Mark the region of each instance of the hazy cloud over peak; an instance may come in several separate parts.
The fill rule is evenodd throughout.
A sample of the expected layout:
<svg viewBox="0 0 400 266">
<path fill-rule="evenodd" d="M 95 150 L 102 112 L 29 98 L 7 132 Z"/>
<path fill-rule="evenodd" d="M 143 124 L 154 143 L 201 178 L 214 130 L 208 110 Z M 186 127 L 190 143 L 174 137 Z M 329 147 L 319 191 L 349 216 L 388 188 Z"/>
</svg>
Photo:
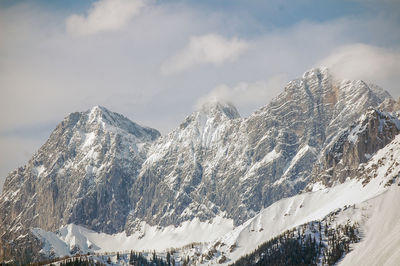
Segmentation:
<svg viewBox="0 0 400 266">
<path fill-rule="evenodd" d="M 336 77 L 340 79 L 361 80 L 375 83 L 386 89 L 396 89 L 394 88 L 389 88 L 395 84 L 394 80 L 400 78 L 400 51 L 387 49 L 359 43 L 357 44 L 345 45 L 333 50 L 331 54 L 319 62 L 316 66 L 321 65 L 327 66 Z"/>
<path fill-rule="evenodd" d="M 92 4 L 91 8 L 88 11 L 86 16 L 74 14 L 70 16 L 66 19 L 66 28 L 69 33 L 77 35 L 85 35 L 94 34 L 99 32 L 117 30 L 126 25 L 129 20 L 139 12 L 141 8 L 145 6 L 144 0 L 100 0 Z"/>
<path fill-rule="evenodd" d="M 270 77 L 266 80 L 262 80 L 254 82 L 241 82 L 233 86 L 229 86 L 224 84 L 217 86 L 199 99 L 195 105 L 195 109 L 198 109 L 205 104 L 209 102 L 228 102 L 232 103 L 245 113 L 243 115 L 248 115 L 250 111 L 254 111 L 254 107 L 262 106 L 269 102 L 284 87 L 288 80 L 286 75 L 281 74 Z"/>
<path fill-rule="evenodd" d="M 189 42 L 185 48 L 167 60 L 162 66 L 161 70 L 163 74 L 169 74 L 183 71 L 196 65 L 211 63 L 209 64 L 219 65 L 227 61 L 233 61 L 248 48 L 248 44 L 246 41 L 235 38 L 229 39 L 217 34 L 207 34 L 200 36 L 194 36 L 190 38 Z"/>
</svg>

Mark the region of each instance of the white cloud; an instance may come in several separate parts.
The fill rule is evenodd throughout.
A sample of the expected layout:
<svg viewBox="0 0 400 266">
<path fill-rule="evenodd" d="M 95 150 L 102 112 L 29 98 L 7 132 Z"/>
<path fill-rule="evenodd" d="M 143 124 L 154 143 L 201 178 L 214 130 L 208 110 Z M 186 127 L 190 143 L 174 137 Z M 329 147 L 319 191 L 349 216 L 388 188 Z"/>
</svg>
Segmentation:
<svg viewBox="0 0 400 266">
<path fill-rule="evenodd" d="M 169 2 L 146 6 L 132 19 L 127 20 L 123 30 L 113 32 L 111 39 L 101 35 L 85 38 L 75 38 L 65 30 L 65 18 L 60 13 L 37 7 L 32 2 L 10 8 L 0 7 L 0 30 L 6 38 L 0 38 L 0 144 L 0 149 L 4 154 L 15 153 L 15 159 L 0 158 L 0 177 L 17 166 L 27 161 L 24 155 L 25 150 L 32 154 L 49 135 L 30 129 L 30 125 L 57 123 L 70 112 L 85 110 L 94 105 L 103 105 L 130 118 L 135 122 L 154 127 L 166 133 L 179 124 L 192 110 L 193 106 L 200 97 L 208 94 L 235 103 L 242 114 L 247 115 L 257 107 L 267 104 L 270 99 L 282 91 L 286 78 L 274 85 L 272 81 L 282 73 L 287 74 L 288 80 L 297 77 L 327 56 L 337 47 L 352 43 L 369 41 L 372 45 L 398 46 L 399 33 L 398 26 L 377 20 L 367 21 L 352 19 L 344 19 L 320 23 L 306 22 L 287 27 L 250 34 L 249 23 L 244 19 L 224 14 L 205 12 L 200 8 L 190 8 Z M 203 62 L 209 55 L 196 59 L 192 64 L 210 64 L 205 66 L 221 65 L 217 67 L 198 67 L 181 75 L 160 76 L 160 67 L 168 57 L 185 47 L 190 48 L 190 36 L 201 36 L 206 32 L 217 32 L 223 35 L 221 43 L 239 43 L 240 51 L 235 53 L 229 45 L 222 45 L 231 57 L 225 56 Z M 43 140 L 26 146 L 24 140 L 31 142 L 28 137 L 10 138 L 1 134 L 21 127 L 26 129 L 26 136 Z M 400 74 L 397 79 L 393 78 L 387 86 L 382 83 L 376 82 L 397 97 L 399 96 Z M 240 36 L 251 36 L 251 42 L 242 41 Z M 77 14 L 85 14 L 84 19 L 89 21 L 89 15 L 83 11 Z M 220 86 L 213 93 L 209 93 L 210 89 Z M 225 36 L 238 36 L 238 38 L 229 38 Z M 217 84 L 227 84 L 225 88 Z"/>
<path fill-rule="evenodd" d="M 253 108 L 262 106 L 269 102 L 279 92 L 280 92 L 287 82 L 287 76 L 282 74 L 271 77 L 271 78 L 266 81 L 258 81 L 249 83 L 247 82 L 240 82 L 234 86 L 230 86 L 223 84 L 216 87 L 207 94 L 199 99 L 194 107 L 198 109 L 207 102 L 230 102 L 237 106 L 240 110 L 245 112 L 245 116 L 249 112 L 254 111 Z"/>
<path fill-rule="evenodd" d="M 351 44 L 336 49 L 329 55 L 318 63 L 316 64 L 327 66 L 339 79 L 362 80 L 372 82 L 382 86 L 386 89 L 391 89 L 386 86 L 393 86 L 394 82 L 387 83 L 390 81 L 398 80 L 400 76 L 400 51 L 396 50 L 390 50 L 364 44 Z"/>
<path fill-rule="evenodd" d="M 43 142 L 39 140 L 27 138 L 13 137 L 6 137 L 2 136 L 0 139 L 0 146 L 2 151 L 8 151 L 6 152 L 0 152 L 0 195 L 1 193 L 6 176 L 13 170 L 25 164 L 32 156 L 34 152 Z"/>
<path fill-rule="evenodd" d="M 79 35 L 85 35 L 94 34 L 103 31 L 110 31 L 117 30 L 125 26 L 130 19 L 140 11 L 140 10 L 145 4 L 143 0 L 101 0 L 94 3 L 86 16 L 73 14 L 66 19 L 66 28 L 69 33 Z"/>
<path fill-rule="evenodd" d="M 169 59 L 162 65 L 161 72 L 164 74 L 169 74 L 183 71 L 191 67 L 196 65 L 210 63 L 215 65 L 219 65 L 227 61 L 233 61 L 248 48 L 248 43 L 237 38 L 227 39 L 220 35 L 214 34 L 206 34 L 208 35 L 196 36 L 191 37 L 187 46 L 181 51 Z"/>
</svg>

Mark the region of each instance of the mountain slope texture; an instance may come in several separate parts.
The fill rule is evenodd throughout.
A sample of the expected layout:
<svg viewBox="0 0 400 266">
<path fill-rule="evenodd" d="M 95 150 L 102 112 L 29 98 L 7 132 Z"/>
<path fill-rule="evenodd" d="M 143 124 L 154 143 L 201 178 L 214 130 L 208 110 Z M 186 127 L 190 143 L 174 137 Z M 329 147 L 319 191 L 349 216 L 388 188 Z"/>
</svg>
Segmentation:
<svg viewBox="0 0 400 266">
<path fill-rule="evenodd" d="M 371 249 L 371 241 L 386 243 L 399 241 L 397 227 L 388 224 L 385 233 L 396 235 L 391 238 L 377 235 L 375 225 L 386 223 L 378 219 L 378 207 L 393 220 L 399 212 L 390 213 L 390 206 L 382 205 L 398 197 L 399 157 L 399 104 L 385 90 L 362 81 L 336 81 L 326 68 L 316 68 L 307 72 L 300 78 L 288 83 L 283 92 L 269 103 L 246 118 L 242 118 L 234 106 L 228 103 L 216 102 L 207 103 L 190 115 L 173 131 L 163 136 L 155 129 L 141 126 L 118 114 L 97 106 L 85 112 L 69 114 L 55 129 L 47 141 L 26 165 L 10 173 L 6 180 L 0 199 L 0 261 L 28 262 L 79 253 L 130 250 L 157 250 L 162 258 L 168 248 L 182 248 L 173 255 L 178 265 L 188 258 L 192 264 L 232 263 L 274 237 L 310 222 L 330 221 L 330 230 L 335 230 L 332 220 L 344 226 L 348 220 L 365 230 L 365 240 L 351 244 L 355 250 L 344 257 L 343 263 L 356 263 L 363 250 Z M 375 262 L 392 264 L 398 257 L 389 256 L 388 261 L 380 256 Z M 323 239 L 319 240 L 329 250 L 328 240 Z M 399 253 L 395 245 L 390 243 L 390 250 Z"/>
</svg>

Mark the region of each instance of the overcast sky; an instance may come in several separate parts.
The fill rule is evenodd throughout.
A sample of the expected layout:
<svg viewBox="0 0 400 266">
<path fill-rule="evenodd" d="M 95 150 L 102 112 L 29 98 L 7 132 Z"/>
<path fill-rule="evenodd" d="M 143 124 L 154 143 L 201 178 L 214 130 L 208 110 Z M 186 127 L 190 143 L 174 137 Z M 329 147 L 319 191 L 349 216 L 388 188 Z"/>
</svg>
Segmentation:
<svg viewBox="0 0 400 266">
<path fill-rule="evenodd" d="M 0 0 L 0 189 L 7 174 L 14 169 L 25 164 L 37 149 L 43 144 L 57 124 L 70 112 L 86 110 L 97 104 L 123 114 L 138 123 L 156 128 L 165 134 L 175 127 L 202 102 L 214 96 L 234 102 L 243 117 L 266 104 L 281 91 L 287 82 L 313 67 L 325 65 L 343 78 L 364 80 L 378 84 L 390 92 L 396 99 L 400 94 L 400 1 L 394 0 L 245 0 L 166 1 L 126 0 L 72 1 L 33 0 L 29 1 Z"/>
</svg>

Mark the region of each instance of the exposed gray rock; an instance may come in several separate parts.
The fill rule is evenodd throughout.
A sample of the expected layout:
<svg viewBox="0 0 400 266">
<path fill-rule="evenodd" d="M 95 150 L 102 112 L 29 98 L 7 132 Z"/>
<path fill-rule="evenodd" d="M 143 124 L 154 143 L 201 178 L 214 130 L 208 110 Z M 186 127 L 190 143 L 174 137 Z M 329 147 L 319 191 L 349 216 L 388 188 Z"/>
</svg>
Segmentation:
<svg viewBox="0 0 400 266">
<path fill-rule="evenodd" d="M 369 109 L 359 120 L 352 125 L 339 136 L 334 144 L 326 148 L 325 152 L 318 163 L 315 164 L 313 171 L 313 179 L 306 188 L 311 191 L 316 183 L 328 187 L 338 183 L 343 183 L 349 177 L 358 177 L 360 170 L 360 164 L 367 162 L 376 152 L 384 147 L 391 142 L 400 131 L 400 123 L 399 119 L 396 115 L 374 109 Z"/>
<path fill-rule="evenodd" d="M 86 112 L 69 114 L 55 129 L 47 141 L 26 165 L 12 172 L 7 178 L 4 185 L 4 190 L 0 198 L 0 232 L 7 232 L 0 236 L 0 246 L 15 236 L 25 234 L 28 228 L 37 227 L 50 231 L 54 231 L 63 225 L 71 223 L 83 225 L 94 230 L 113 233 L 123 230 L 127 216 L 131 208 L 130 203 L 129 191 L 146 157 L 147 145 L 160 136 L 159 132 L 153 129 L 139 126 L 121 115 L 111 112 L 104 108 L 97 106 Z"/>
<path fill-rule="evenodd" d="M 140 126 L 117 114 L 100 107 L 95 107 L 87 112 L 70 114 L 54 131 L 48 140 L 25 166 L 14 171 L 7 177 L 0 200 L 0 235 L 0 245 L 6 246 L 7 252 L 0 253 L 0 257 L 18 257 L 18 253 L 10 253 L 18 236 L 28 233 L 27 242 L 17 244 L 22 247 L 28 245 L 33 236 L 28 228 L 37 227 L 53 232 L 64 225 L 72 223 L 81 225 L 97 231 L 113 233 L 125 230 L 129 233 L 140 229 L 140 222 L 161 226 L 176 225 L 196 217 L 203 221 L 211 219 L 218 215 L 232 218 L 236 224 L 241 224 L 263 208 L 284 197 L 290 196 L 302 191 L 310 181 L 311 170 L 315 162 L 340 140 L 342 133 L 370 107 L 376 107 L 391 96 L 376 86 L 357 81 L 335 82 L 327 69 L 313 69 L 287 85 L 283 93 L 247 118 L 241 118 L 235 107 L 230 104 L 217 102 L 207 104 L 186 118 L 182 124 L 166 136 L 160 137 L 158 131 Z M 38 248 L 35 244 L 31 250 L 37 254 Z"/>
<path fill-rule="evenodd" d="M 189 116 L 177 129 L 156 141 L 149 150 L 149 155 L 133 188 L 133 209 L 129 217 L 126 228 L 128 232 L 137 230 L 138 222 L 143 220 L 152 225 L 177 225 L 183 221 L 197 217 L 203 220 L 211 219 L 217 215 L 233 218 L 236 224 L 246 221 L 261 209 L 284 197 L 292 196 L 305 188 L 309 181 L 312 167 L 325 147 L 335 142 L 339 133 L 343 131 L 362 115 L 371 106 L 377 106 L 391 95 L 375 86 L 359 81 L 344 81 L 337 84 L 326 69 L 314 69 L 305 73 L 302 78 L 289 83 L 282 94 L 246 119 L 239 118 L 233 106 L 219 103 L 207 106 Z"/>
<path fill-rule="evenodd" d="M 384 100 L 378 108 L 380 110 L 388 112 L 396 112 L 400 111 L 400 96 L 397 101 L 391 98 L 388 98 Z"/>
</svg>

